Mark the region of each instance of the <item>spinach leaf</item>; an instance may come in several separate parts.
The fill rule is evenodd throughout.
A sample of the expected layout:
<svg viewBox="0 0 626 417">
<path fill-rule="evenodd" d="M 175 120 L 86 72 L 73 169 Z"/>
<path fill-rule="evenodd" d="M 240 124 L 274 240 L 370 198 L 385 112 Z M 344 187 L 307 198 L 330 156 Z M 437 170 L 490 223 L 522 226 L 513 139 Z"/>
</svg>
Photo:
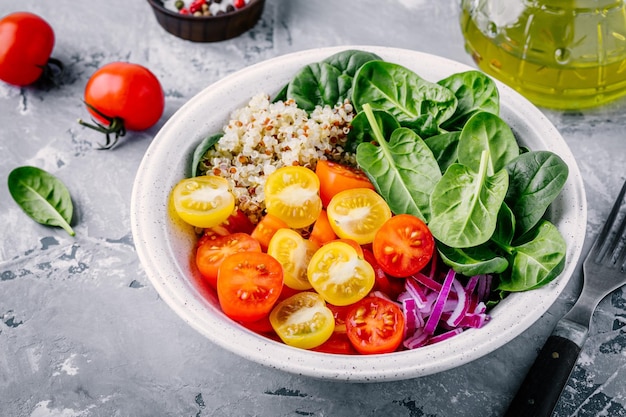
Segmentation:
<svg viewBox="0 0 626 417">
<path fill-rule="evenodd" d="M 298 106 L 310 113 L 318 105 L 322 106 L 326 105 L 333 106 L 343 101 L 351 96 L 353 77 L 363 63 L 376 59 L 381 59 L 376 55 L 368 52 L 355 50 L 348 50 L 333 55 L 320 62 L 310 64 L 302 68 L 289 83 L 284 96 L 295 100 Z"/>
<path fill-rule="evenodd" d="M 329 64 L 322 62 L 308 65 L 301 69 L 293 80 L 289 83 L 287 91 L 287 97 L 293 98 L 296 102 L 299 108 L 303 109 L 310 113 L 314 110 L 317 105 L 328 105 L 333 106 L 338 103 L 341 99 L 349 90 L 351 86 L 350 81 L 345 78 L 341 77 L 341 72 L 336 68 Z"/>
<path fill-rule="evenodd" d="M 511 179 L 509 189 L 507 193 L 506 200 L 515 214 L 518 224 L 518 236 L 530 230 L 544 215 L 548 207 L 561 191 L 567 179 L 569 171 L 568 167 L 562 159 L 550 151 L 530 151 L 519 156 L 505 166 Z"/>
<path fill-rule="evenodd" d="M 15 169 L 8 175 L 8 186 L 11 196 L 27 215 L 40 224 L 62 227 L 71 236 L 76 235 L 70 225 L 73 213 L 73 204 L 68 189 L 60 180 L 51 174 L 39 168 L 30 166 L 23 166 Z"/>
<path fill-rule="evenodd" d="M 506 258 L 497 254 L 486 245 L 462 249 L 460 248 L 451 248 L 438 242 L 437 247 L 438 251 L 444 263 L 452 268 L 458 273 L 468 276 L 483 274 L 498 274 L 504 272 L 510 264 Z"/>
<path fill-rule="evenodd" d="M 452 117 L 443 123 L 443 128 L 447 130 L 460 130 L 470 117 L 475 113 L 479 111 L 485 111 L 498 115 L 500 110 L 499 93 L 495 82 L 485 74 L 479 71 L 473 70 L 453 74 L 446 78 L 439 81 L 438 84 L 447 88 L 453 92 L 458 101 L 457 107 Z"/>
<path fill-rule="evenodd" d="M 327 63 L 333 66 L 349 77 L 353 78 L 361 66 L 370 61 L 382 59 L 377 55 L 370 52 L 358 50 L 348 50 L 339 52 L 323 60 L 323 62 Z"/>
<path fill-rule="evenodd" d="M 438 163 L 442 173 L 446 171 L 448 167 L 458 161 L 458 145 L 460 137 L 460 132 L 456 131 L 457 132 L 448 132 L 429 137 L 425 141 L 428 147 L 430 148 Z"/>
<path fill-rule="evenodd" d="M 487 175 L 487 166 L 489 158 L 489 151 L 483 151 L 480 165 L 477 172 L 464 165 L 457 163 L 450 166 L 435 187 L 431 196 L 431 219 L 428 225 L 434 237 L 446 245 L 456 248 L 466 248 L 480 245 L 488 241 L 494 233 L 497 222 L 497 214 L 504 200 L 508 187 L 508 174 L 507 170 L 501 170 L 492 176 Z"/>
<path fill-rule="evenodd" d="M 467 122 L 463 128 L 460 135 L 458 153 L 459 163 L 463 164 L 476 171 L 480 163 L 483 151 L 487 150 L 490 156 L 487 174 L 492 175 L 502 169 L 509 162 L 519 155 L 519 147 L 511 129 L 499 116 L 486 112 L 477 112 Z"/>
<path fill-rule="evenodd" d="M 363 142 L 371 142 L 376 140 L 373 136 L 372 129 L 366 113 L 362 111 L 356 114 L 351 123 L 351 129 L 347 136 L 347 141 L 345 145 L 345 150 L 348 152 L 355 153 L 358 145 Z M 400 127 L 400 125 L 394 117 L 388 113 L 383 111 L 373 111 L 375 121 L 375 125 L 379 126 L 382 136 L 386 138 L 391 136 L 393 131 Z"/>
<path fill-rule="evenodd" d="M 516 221 L 514 214 L 505 202 L 501 206 L 498 215 L 496 228 L 491 238 L 492 241 L 503 247 L 510 245 L 515 235 Z M 509 177 L 509 183 L 510 181 L 510 175 Z"/>
<path fill-rule="evenodd" d="M 367 102 L 373 109 L 386 111 L 394 116 L 402 126 L 416 130 L 421 136 L 431 136 L 438 133 L 438 126 L 453 115 L 457 105 L 457 100 L 452 91 L 435 83 L 428 82 L 409 69 L 397 64 L 380 61 L 371 61 L 364 64 L 358 71 L 353 80 L 352 102 L 356 110 L 360 111 Z"/>
<path fill-rule="evenodd" d="M 563 271 L 567 247 L 563 238 L 556 227 L 546 220 L 542 220 L 528 233 L 524 237 L 525 241 L 514 246 L 511 251 L 514 254 L 510 270 L 501 275 L 498 289 L 505 291 L 524 291 L 540 287 L 552 281 Z"/>
<path fill-rule="evenodd" d="M 440 170 L 432 153 L 421 138 L 414 132 L 407 128 L 399 128 L 393 131 L 388 142 L 383 136 L 370 106 L 366 104 L 363 109 L 371 125 L 374 139 L 378 146 L 368 142 L 361 143 L 357 148 L 356 159 L 358 164 L 368 176 L 377 190 L 388 203 L 392 212 L 396 214 L 412 214 L 427 222 L 430 216 L 429 197 L 441 176 Z"/>
<path fill-rule="evenodd" d="M 223 133 L 218 133 L 205 137 L 194 150 L 192 158 L 191 171 L 191 177 L 197 176 L 200 168 L 200 165 L 207 151 L 211 149 L 221 138 L 223 135 Z"/>
</svg>

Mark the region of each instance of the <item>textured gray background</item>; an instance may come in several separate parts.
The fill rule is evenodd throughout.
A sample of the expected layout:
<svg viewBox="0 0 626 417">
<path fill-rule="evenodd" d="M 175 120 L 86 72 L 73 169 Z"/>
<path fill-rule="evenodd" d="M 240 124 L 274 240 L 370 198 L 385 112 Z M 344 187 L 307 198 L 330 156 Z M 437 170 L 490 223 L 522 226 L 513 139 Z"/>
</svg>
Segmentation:
<svg viewBox="0 0 626 417">
<path fill-rule="evenodd" d="M 44 168 L 62 179 L 71 191 L 76 208 L 75 239 L 64 232 L 35 224 L 14 204 L 5 185 L 0 186 L 0 212 L 3 230 L 0 246 L 0 416 L 57 417 L 128 416 L 378 416 L 436 417 L 467 416 L 495 417 L 502 414 L 538 350 L 560 316 L 571 306 L 581 286 L 581 275 L 575 275 L 561 299 L 527 332 L 488 356 L 451 371 L 408 381 L 366 384 L 328 382 L 287 374 L 245 361 L 213 345 L 180 320 L 156 294 L 137 259 L 130 230 L 129 205 L 132 182 L 144 152 L 161 125 L 188 99 L 215 81 L 250 64 L 297 50 L 346 44 L 394 46 L 423 51 L 472 64 L 463 47 L 456 0 L 315 0 L 268 0 L 262 19 L 254 29 L 235 39 L 215 44 L 196 44 L 178 39 L 160 29 L 146 1 L 77 2 L 73 0 L 0 2 L 0 16 L 21 9 L 39 14 L 53 26 L 57 39 L 53 54 L 67 66 L 61 87 L 47 91 L 0 85 L 0 175 L 3 185 L 13 167 L 29 164 Z M 100 135 L 76 124 L 76 118 L 88 116 L 81 100 L 86 81 L 99 65 L 118 60 L 128 60 L 148 66 L 160 79 L 166 92 L 166 111 L 158 125 L 143 133 L 130 132 L 114 151 L 97 151 Z M 623 288 L 604 300 L 594 318 L 592 332 L 555 416 L 626 416 L 626 305 Z M 586 249 L 598 230 L 626 174 L 626 101 L 583 112 L 544 111 L 569 143 L 584 176 L 589 208 Z"/>
</svg>

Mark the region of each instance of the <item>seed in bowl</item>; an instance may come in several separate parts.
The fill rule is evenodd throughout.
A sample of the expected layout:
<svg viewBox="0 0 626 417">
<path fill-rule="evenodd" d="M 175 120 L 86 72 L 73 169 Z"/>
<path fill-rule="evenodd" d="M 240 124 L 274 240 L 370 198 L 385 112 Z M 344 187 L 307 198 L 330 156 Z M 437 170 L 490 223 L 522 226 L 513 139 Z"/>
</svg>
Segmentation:
<svg viewBox="0 0 626 417">
<path fill-rule="evenodd" d="M 206 152 L 199 165 L 199 174 L 210 174 L 224 177 L 228 180 L 239 207 L 256 224 L 265 210 L 265 200 L 264 189 L 266 177 L 280 167 L 289 166 L 303 166 L 314 170 L 318 160 L 328 160 L 355 165 L 354 155 L 345 151 L 343 147 L 346 141 L 350 123 L 354 115 L 353 107 L 347 100 L 336 106 L 317 107 L 310 115 L 305 111 L 298 108 L 294 100 L 272 102 L 267 94 L 260 94 L 253 97 L 246 106 L 232 112 L 230 120 L 223 129 L 224 134 L 212 149 Z"/>
</svg>

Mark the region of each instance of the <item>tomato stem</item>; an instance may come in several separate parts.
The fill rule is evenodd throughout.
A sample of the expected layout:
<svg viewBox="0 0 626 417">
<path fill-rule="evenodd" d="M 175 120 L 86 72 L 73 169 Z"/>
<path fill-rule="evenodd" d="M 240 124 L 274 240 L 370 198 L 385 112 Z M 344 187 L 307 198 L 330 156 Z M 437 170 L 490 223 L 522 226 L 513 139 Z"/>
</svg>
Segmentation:
<svg viewBox="0 0 626 417">
<path fill-rule="evenodd" d="M 111 117 L 104 114 L 93 106 L 85 102 L 85 105 L 91 110 L 108 122 L 108 127 L 92 119 L 93 124 L 83 121 L 82 119 L 78 119 L 78 123 L 84 126 L 105 134 L 106 140 L 105 144 L 101 146 L 97 149 L 104 150 L 110 149 L 115 146 L 119 138 L 125 136 L 126 130 L 123 119 L 119 117 Z"/>
</svg>

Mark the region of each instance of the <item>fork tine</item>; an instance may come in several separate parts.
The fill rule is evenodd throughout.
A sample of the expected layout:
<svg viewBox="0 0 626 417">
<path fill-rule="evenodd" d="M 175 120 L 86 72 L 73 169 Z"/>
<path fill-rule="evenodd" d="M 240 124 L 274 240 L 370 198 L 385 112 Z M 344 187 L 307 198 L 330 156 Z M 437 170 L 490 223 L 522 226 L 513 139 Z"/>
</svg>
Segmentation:
<svg viewBox="0 0 626 417">
<path fill-rule="evenodd" d="M 615 248 L 621 246 L 619 245 L 626 223 L 626 215 L 619 227 L 619 232 L 615 233 L 611 239 L 610 235 L 624 201 L 624 197 L 626 194 L 626 181 L 625 181 L 608 217 L 601 232 L 596 239 L 590 251 L 594 258 L 595 262 L 600 263 L 604 259 L 608 252 L 612 252 Z"/>
<path fill-rule="evenodd" d="M 614 253 L 615 264 L 617 268 L 619 268 L 621 272 L 626 272 L 626 235 L 625 231 L 626 227 L 626 212 L 623 218 L 619 227 L 616 235 L 618 240 L 619 240 Z"/>
</svg>

